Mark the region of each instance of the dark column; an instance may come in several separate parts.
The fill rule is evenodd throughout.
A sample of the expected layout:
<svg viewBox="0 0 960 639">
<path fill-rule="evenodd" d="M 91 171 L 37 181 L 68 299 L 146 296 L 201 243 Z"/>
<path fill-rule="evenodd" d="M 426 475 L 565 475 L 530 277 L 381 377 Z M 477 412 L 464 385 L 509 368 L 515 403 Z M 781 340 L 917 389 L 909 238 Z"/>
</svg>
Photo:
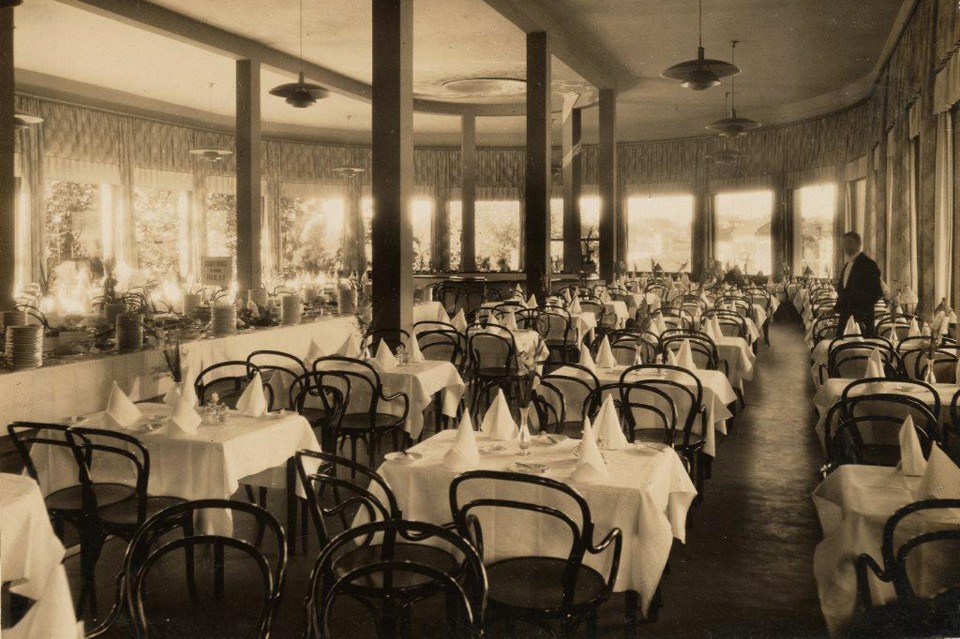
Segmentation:
<svg viewBox="0 0 960 639">
<path fill-rule="evenodd" d="M 14 118 L 15 109 L 14 62 L 14 9 L 9 7 L 0 9 L 0 310 L 10 310 L 14 308 L 16 251 L 15 232 L 16 202 L 14 168 L 15 135 Z"/>
<path fill-rule="evenodd" d="M 568 117 L 563 123 L 562 151 L 563 155 L 562 165 L 563 203 L 564 272 L 579 273 L 581 266 L 581 226 L 580 203 L 582 180 L 582 159 L 579 146 L 581 142 L 581 109 L 572 109 Z"/>
<path fill-rule="evenodd" d="M 413 0 L 378 0 L 372 3 L 373 69 L 372 97 L 372 190 L 374 209 L 372 236 L 373 258 L 373 328 L 411 328 L 413 321 L 413 258 L 411 213 L 410 208 L 413 183 L 413 101 L 412 96 Z"/>
<path fill-rule="evenodd" d="M 262 223 L 261 170 L 260 63 L 256 60 L 238 60 L 236 70 L 237 86 L 236 131 L 237 211 L 237 273 L 240 294 L 245 295 L 249 289 L 260 288 L 262 284 L 261 255 L 261 227 Z"/>
<path fill-rule="evenodd" d="M 617 243 L 617 222 L 616 218 L 618 203 L 616 165 L 616 91 L 612 89 L 599 89 L 599 135 L 598 158 L 598 180 L 601 203 L 599 226 L 599 269 L 601 279 L 608 281 L 613 278 L 617 259 L 616 251 Z"/>
<path fill-rule="evenodd" d="M 476 140 L 476 117 L 472 115 L 463 115 L 462 119 L 461 164 L 461 205 L 462 221 L 461 244 L 461 271 L 476 271 L 475 233 L 477 157 Z"/>
<path fill-rule="evenodd" d="M 526 133 L 527 146 L 526 159 L 524 234 L 524 258 L 528 293 L 535 293 L 542 297 L 549 292 L 550 254 L 550 227 L 551 149 L 550 138 L 551 116 L 551 56 L 547 34 L 543 32 L 527 34 L 527 78 Z"/>
</svg>

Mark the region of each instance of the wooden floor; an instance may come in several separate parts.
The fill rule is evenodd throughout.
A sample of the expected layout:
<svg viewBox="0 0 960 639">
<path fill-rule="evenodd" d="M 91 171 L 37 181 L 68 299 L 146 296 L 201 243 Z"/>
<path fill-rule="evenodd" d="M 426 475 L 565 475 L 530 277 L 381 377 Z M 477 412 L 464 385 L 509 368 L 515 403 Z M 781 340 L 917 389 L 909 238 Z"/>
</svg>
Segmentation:
<svg viewBox="0 0 960 639">
<path fill-rule="evenodd" d="M 676 544 L 663 585 L 663 605 L 657 622 L 640 625 L 639 636 L 666 637 L 820 637 L 826 634 L 818 603 L 812 570 L 814 547 L 821 537 L 810 495 L 815 486 L 819 455 L 812 425 L 808 354 L 798 320 L 780 316 L 771 327 L 771 347 L 761 347 L 757 377 L 747 388 L 747 407 L 732 421 L 728 437 L 721 437 L 712 479 L 707 482 L 705 501 L 692 511 L 686 545 Z M 274 637 L 299 636 L 302 631 L 304 593 L 313 558 L 300 553 L 290 560 L 285 594 Z M 604 607 L 600 621 L 601 637 L 623 637 L 623 598 L 618 596 Z M 123 548 L 117 542 L 102 560 L 99 568 L 102 607 L 109 606 L 111 581 Z M 68 564 L 75 592 L 79 590 L 77 561 Z M 282 517 L 282 498 L 278 496 L 270 508 Z"/>
</svg>

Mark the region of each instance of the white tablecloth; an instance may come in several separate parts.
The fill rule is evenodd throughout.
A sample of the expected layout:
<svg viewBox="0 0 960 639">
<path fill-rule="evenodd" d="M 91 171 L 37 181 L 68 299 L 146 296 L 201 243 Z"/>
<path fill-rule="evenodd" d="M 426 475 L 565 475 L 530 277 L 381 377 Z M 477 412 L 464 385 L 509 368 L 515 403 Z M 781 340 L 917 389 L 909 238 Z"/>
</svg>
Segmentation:
<svg viewBox="0 0 960 639">
<path fill-rule="evenodd" d="M 11 584 L 10 590 L 35 602 L 16 626 L 3 630 L 3 636 L 15 639 L 75 639 L 83 636 L 82 624 L 78 627 L 66 573 L 61 563 L 65 553 L 64 547 L 53 531 L 38 485 L 29 477 L 0 473 L 0 538 L 3 542 L 0 557 L 0 579 Z"/>
<path fill-rule="evenodd" d="M 307 420 L 295 413 L 257 418 L 245 417 L 233 411 L 227 424 L 201 425 L 195 434 L 171 434 L 169 424 L 152 433 L 134 433 L 150 452 L 151 467 L 148 491 L 150 495 L 179 497 L 190 500 L 210 498 L 227 499 L 238 489 L 241 483 L 278 488 L 286 488 L 286 461 L 301 449 L 320 451 L 320 445 Z M 65 450 L 43 447 L 32 453 L 44 494 L 75 484 L 77 472 L 74 461 Z M 126 463 L 112 469 L 100 463 L 96 478 L 133 483 L 132 471 Z M 145 421 L 160 419 L 169 414 L 169 407 L 162 404 L 139 404 Z M 213 516 L 207 530 L 229 533 L 231 527 L 229 519 Z M 103 428 L 102 412 L 90 415 L 85 427 Z"/>
<path fill-rule="evenodd" d="M 703 404 L 707 410 L 707 426 L 706 433 L 701 433 L 701 424 L 699 419 L 695 421 L 694 432 L 704 435 L 704 453 L 716 457 L 716 431 L 726 435 L 726 422 L 732 415 L 727 405 L 737 400 L 736 393 L 722 371 L 698 370 L 692 372 L 700 380 L 703 391 Z M 601 368 L 597 366 L 596 373 L 601 384 L 619 382 L 621 374 L 628 367 Z M 676 376 L 671 374 L 664 378 L 669 379 L 677 378 L 691 389 L 695 388 L 685 376 Z M 556 374 L 567 375 L 576 374 L 575 369 L 561 367 Z M 578 406 L 567 406 L 568 414 L 572 409 L 575 415 L 580 415 L 582 408 Z M 681 422 L 687 415 L 678 415 Z M 649 414 L 643 414 L 644 419 L 650 418 Z M 643 379 L 638 377 L 630 379 Z"/>
<path fill-rule="evenodd" d="M 421 321 L 438 321 L 449 322 L 450 318 L 445 311 L 440 301 L 432 301 L 430 302 L 425 302 L 415 305 L 413 309 L 413 319 L 414 323 Z"/>
<path fill-rule="evenodd" d="M 748 381 L 753 379 L 756 357 L 746 340 L 740 337 L 723 336 L 715 340 L 719 357 L 727 361 L 729 368 L 729 380 L 731 385 L 742 390 L 744 380 Z"/>
<path fill-rule="evenodd" d="M 659 451 L 643 446 L 622 451 L 605 451 L 610 476 L 599 484 L 579 484 L 568 479 L 575 467 L 573 452 L 577 440 L 555 445 L 534 445 L 528 461 L 547 463 L 551 466 L 545 476 L 568 482 L 581 492 L 589 504 L 596 531 L 594 542 L 599 542 L 614 526 L 623 530 L 624 542 L 619 573 L 614 591 L 638 591 L 643 609 L 647 609 L 662 575 L 674 538 L 684 542 L 686 514 L 697 492 L 679 458 L 672 450 Z M 457 473 L 443 467 L 442 459 L 456 433 L 451 430 L 437 434 L 410 450 L 424 454 L 423 459 L 411 464 L 385 462 L 379 470 L 394 491 L 406 518 L 440 524 L 451 521 L 448 492 L 450 482 Z M 569 550 L 568 539 L 555 535 L 555 531 L 524 527 L 525 516 L 512 514 L 492 521 L 482 514 L 486 562 L 514 556 L 532 554 L 565 557 Z M 481 454 L 480 469 L 513 471 L 519 444 L 505 441 L 506 451 L 494 454 Z M 587 564 L 607 575 L 611 556 L 605 553 L 597 557 L 587 555 Z M 490 443 L 483 434 L 477 433 L 481 447 Z M 478 496 L 465 492 L 466 499 Z"/>
<path fill-rule="evenodd" d="M 864 341 L 863 337 L 855 337 L 851 338 L 843 338 L 838 341 L 831 339 L 822 340 L 815 345 L 811 354 L 811 359 L 813 363 L 811 369 L 811 376 L 815 386 L 819 386 L 821 371 L 825 381 L 827 378 L 827 367 L 829 355 L 829 350 L 832 343 L 840 344 L 849 341 Z M 870 338 L 865 338 L 869 341 Z"/>
<path fill-rule="evenodd" d="M 869 554 L 882 565 L 881 546 L 883 528 L 888 519 L 898 509 L 916 500 L 913 493 L 919 485 L 921 477 L 904 477 L 896 468 L 852 465 L 845 465 L 836 470 L 823 481 L 813 494 L 824 537 L 815 550 L 814 569 L 822 610 L 832 637 L 840 634 L 852 619 L 855 611 L 857 590 L 855 564 L 861 553 Z M 925 516 L 912 515 L 898 527 L 897 544 L 925 531 Z M 870 577 L 874 604 L 886 603 L 894 599 L 893 587 Z M 920 587 L 919 596 L 931 596 L 923 589 L 930 575 L 911 575 L 912 582 Z M 938 562 L 925 562 L 925 570 L 933 570 Z"/>
<path fill-rule="evenodd" d="M 405 393 L 410 401 L 409 413 L 404 429 L 413 439 L 419 438 L 424 427 L 423 413 L 430 405 L 435 394 L 442 392 L 442 413 L 446 416 L 456 418 L 457 408 L 464 389 L 464 383 L 456 368 L 449 362 L 428 360 L 421 363 L 413 363 L 397 367 L 387 372 L 379 372 L 385 394 L 390 395 L 400 392 Z M 402 410 L 402 403 L 390 405 L 390 410 Z"/>
</svg>

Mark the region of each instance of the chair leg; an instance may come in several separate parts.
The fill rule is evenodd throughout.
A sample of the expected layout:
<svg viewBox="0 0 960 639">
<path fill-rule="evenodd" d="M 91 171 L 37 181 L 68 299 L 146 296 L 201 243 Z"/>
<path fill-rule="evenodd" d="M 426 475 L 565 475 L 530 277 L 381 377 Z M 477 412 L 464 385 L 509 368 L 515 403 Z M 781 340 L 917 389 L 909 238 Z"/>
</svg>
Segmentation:
<svg viewBox="0 0 960 639">
<path fill-rule="evenodd" d="M 253 490 L 251 486 L 245 484 L 244 486 L 247 498 L 250 503 L 255 504 L 257 503 L 254 494 Z"/>
<path fill-rule="evenodd" d="M 194 546 L 189 544 L 185 546 L 185 563 L 188 592 L 192 601 L 196 604 L 199 600 L 196 584 L 195 569 L 195 557 Z M 192 514 L 189 514 L 184 518 L 182 526 L 185 537 L 192 537 L 194 533 L 194 524 Z"/>
<path fill-rule="evenodd" d="M 591 639 L 596 639 L 598 636 L 598 616 L 596 610 L 593 610 L 587 614 L 586 622 L 587 624 L 587 636 Z"/>
</svg>

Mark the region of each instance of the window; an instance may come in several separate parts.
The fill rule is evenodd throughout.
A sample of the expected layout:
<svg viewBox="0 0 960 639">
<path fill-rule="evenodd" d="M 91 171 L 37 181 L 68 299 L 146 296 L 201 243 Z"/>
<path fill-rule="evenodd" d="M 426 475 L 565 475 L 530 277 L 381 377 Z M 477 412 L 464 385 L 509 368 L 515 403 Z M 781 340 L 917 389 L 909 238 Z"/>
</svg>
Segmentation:
<svg viewBox="0 0 960 639">
<path fill-rule="evenodd" d="M 581 196 L 580 201 L 581 231 L 580 237 L 582 258 L 586 259 L 589 250 L 595 260 L 599 248 L 599 236 L 598 231 L 600 208 L 600 196 Z M 554 266 L 553 271 L 558 273 L 563 271 L 564 247 L 563 198 L 551 198 L 550 205 L 551 225 L 550 229 L 551 245 L 551 259 Z"/>
<path fill-rule="evenodd" d="M 462 254 L 462 206 L 461 201 L 448 201 L 449 237 L 450 254 L 449 259 L 449 269 L 456 271 L 461 270 Z M 469 270 L 473 269 L 472 264 Z"/>
<path fill-rule="evenodd" d="M 158 276 L 187 271 L 188 256 L 181 240 L 181 231 L 186 232 L 189 207 L 189 193 L 185 191 L 137 187 L 134 191 L 134 214 L 135 236 L 137 244 L 138 268 Z"/>
<path fill-rule="evenodd" d="M 564 256 L 564 202 L 563 198 L 550 198 L 550 235 L 552 272 L 559 273 L 563 272 Z"/>
<path fill-rule="evenodd" d="M 667 272 L 689 271 L 692 251 L 692 229 L 694 210 L 694 196 L 687 194 L 631 197 L 627 200 L 628 247 L 627 265 L 632 271 L 647 270 L 656 262 Z"/>
<path fill-rule="evenodd" d="M 54 268 L 62 262 L 71 260 L 82 261 L 104 256 L 101 204 L 108 204 L 109 197 L 103 198 L 101 185 L 95 184 L 58 180 L 46 181 L 45 190 L 44 248 L 48 261 L 45 267 L 47 273 L 52 273 Z"/>
<path fill-rule="evenodd" d="M 773 201 L 773 192 L 769 190 L 761 191 L 742 191 L 717 194 L 715 198 L 716 218 L 716 257 L 725 268 L 732 268 L 736 265 L 745 273 L 771 273 L 772 255 L 771 224 Z"/>
<path fill-rule="evenodd" d="M 210 193 L 206 197 L 206 212 L 205 227 L 206 237 L 205 256 L 236 256 L 237 234 L 236 224 L 237 202 L 236 194 Z"/>
<path fill-rule="evenodd" d="M 520 247 L 521 227 L 520 204 L 519 200 L 505 201 L 482 201 L 476 201 L 476 255 L 478 270 L 506 272 L 519 270 L 520 262 Z"/>
<path fill-rule="evenodd" d="M 344 202 L 342 198 L 303 198 L 281 197 L 280 202 L 280 214 L 281 268 L 286 275 L 292 275 L 299 271 L 318 272 L 327 272 L 340 269 L 342 258 L 341 241 L 344 219 Z"/>
<path fill-rule="evenodd" d="M 829 277 L 833 267 L 834 247 L 834 229 L 836 190 L 836 185 L 831 183 L 804 187 L 794 190 L 795 209 L 799 223 L 795 224 L 794 251 L 795 260 L 794 273 L 803 274 L 808 267 L 815 277 Z"/>
<path fill-rule="evenodd" d="M 430 198 L 414 198 L 411 202 L 414 270 L 423 272 L 431 270 L 433 213 L 434 201 Z M 373 201 L 371 196 L 361 197 L 361 212 L 364 228 L 364 242 L 366 258 L 368 266 L 373 264 L 372 245 L 372 233 Z"/>
</svg>

